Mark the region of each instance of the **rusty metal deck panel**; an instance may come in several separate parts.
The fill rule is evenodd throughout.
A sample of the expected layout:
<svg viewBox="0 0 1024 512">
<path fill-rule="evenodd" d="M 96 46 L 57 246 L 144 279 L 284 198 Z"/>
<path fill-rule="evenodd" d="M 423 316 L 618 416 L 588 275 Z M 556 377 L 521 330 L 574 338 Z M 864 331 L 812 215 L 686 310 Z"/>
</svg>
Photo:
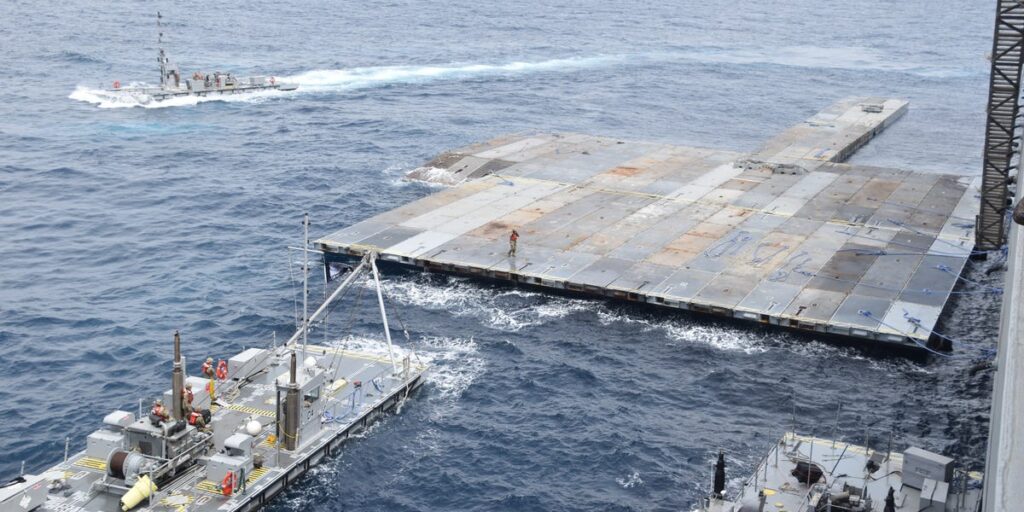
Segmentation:
<svg viewBox="0 0 1024 512">
<path fill-rule="evenodd" d="M 906 102 L 876 98 L 845 99 L 775 138 L 752 155 L 576 134 L 539 134 L 508 136 L 443 154 L 431 162 L 431 176 L 451 170 L 446 180 L 458 182 L 458 175 L 475 174 L 471 179 L 324 237 L 317 244 L 327 252 L 355 256 L 373 250 L 387 260 L 428 269 L 514 281 L 719 314 L 740 319 L 913 346 L 927 340 L 973 247 L 972 219 L 977 209 L 978 179 L 839 163 L 903 112 Z M 521 233 L 516 256 L 507 256 L 511 228 Z M 882 105 L 882 112 L 868 112 L 863 105 Z M 418 170 L 409 176 L 422 179 L 424 171 Z"/>
</svg>

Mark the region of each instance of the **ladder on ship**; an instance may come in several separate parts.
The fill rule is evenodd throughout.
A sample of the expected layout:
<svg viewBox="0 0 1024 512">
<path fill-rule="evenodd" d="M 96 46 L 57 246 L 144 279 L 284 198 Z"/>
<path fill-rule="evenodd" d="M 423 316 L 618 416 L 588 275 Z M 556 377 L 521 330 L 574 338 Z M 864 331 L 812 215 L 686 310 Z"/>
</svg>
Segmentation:
<svg viewBox="0 0 1024 512">
<path fill-rule="evenodd" d="M 1019 0 L 997 0 L 997 6 L 991 63 L 990 85 L 987 112 L 980 211 L 976 221 L 976 249 L 981 250 L 994 250 L 1004 246 L 1006 231 L 1005 222 L 1009 196 L 1008 187 L 1017 163 L 1014 158 L 1020 138 L 1017 132 L 1022 67 L 1024 63 L 1024 3 Z"/>
</svg>

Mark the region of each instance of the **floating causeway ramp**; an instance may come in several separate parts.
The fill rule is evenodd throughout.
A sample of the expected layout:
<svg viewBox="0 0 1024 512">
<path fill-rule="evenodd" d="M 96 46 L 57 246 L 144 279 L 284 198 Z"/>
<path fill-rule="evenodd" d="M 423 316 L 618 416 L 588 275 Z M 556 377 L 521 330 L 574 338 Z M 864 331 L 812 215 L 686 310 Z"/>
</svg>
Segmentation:
<svg viewBox="0 0 1024 512">
<path fill-rule="evenodd" d="M 449 152 L 410 174 L 410 178 L 448 184 L 449 188 L 341 230 L 316 241 L 328 259 L 342 259 L 376 251 L 383 260 L 427 270 L 481 277 L 640 302 L 856 339 L 916 347 L 926 343 L 973 249 L 979 180 L 975 178 L 840 163 L 906 111 L 906 101 L 880 98 L 849 98 L 841 101 L 776 136 L 751 154 L 574 134 L 513 135 Z M 508 258 L 508 237 L 513 227 L 521 234 L 517 255 Z"/>
</svg>

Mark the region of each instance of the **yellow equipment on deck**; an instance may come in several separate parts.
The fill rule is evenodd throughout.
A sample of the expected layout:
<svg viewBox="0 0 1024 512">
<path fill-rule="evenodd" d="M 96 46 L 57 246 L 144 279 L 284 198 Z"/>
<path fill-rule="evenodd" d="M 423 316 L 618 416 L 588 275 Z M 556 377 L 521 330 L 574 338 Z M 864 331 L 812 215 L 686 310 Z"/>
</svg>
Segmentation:
<svg viewBox="0 0 1024 512">
<path fill-rule="evenodd" d="M 151 481 L 148 475 L 142 475 L 136 483 L 121 499 L 121 507 L 123 512 L 130 510 L 149 497 L 158 490 L 157 486 Z"/>
</svg>

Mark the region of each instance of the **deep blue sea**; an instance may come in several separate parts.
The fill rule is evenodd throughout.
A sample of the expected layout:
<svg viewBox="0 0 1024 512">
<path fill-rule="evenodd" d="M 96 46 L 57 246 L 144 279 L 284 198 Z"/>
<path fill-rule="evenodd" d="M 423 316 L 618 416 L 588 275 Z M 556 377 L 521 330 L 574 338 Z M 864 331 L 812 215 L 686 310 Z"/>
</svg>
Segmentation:
<svg viewBox="0 0 1024 512">
<path fill-rule="evenodd" d="M 937 0 L 582 2 L 560 0 L 324 2 L 120 2 L 0 0 L 0 369 L 0 476 L 41 469 L 62 458 L 66 435 L 76 450 L 110 409 L 130 408 L 168 387 L 172 332 L 180 328 L 189 360 L 226 356 L 291 334 L 296 317 L 287 246 L 301 244 L 301 216 L 309 211 L 317 237 L 437 190 L 401 180 L 404 174 L 442 151 L 510 132 L 569 131 L 745 151 L 845 95 L 883 95 L 910 99 L 910 113 L 854 156 L 852 162 L 974 175 L 979 174 L 994 2 Z M 974 470 L 983 466 L 992 373 L 974 368 L 996 335 L 997 298 L 967 294 L 950 307 L 939 329 L 958 340 L 957 357 L 922 361 L 882 357 L 804 337 L 604 301 L 576 299 L 443 276 L 408 273 L 387 275 L 386 288 L 418 351 L 435 365 L 428 383 L 399 416 L 390 416 L 273 503 L 271 510 L 687 510 L 710 485 L 714 453 L 726 449 L 732 487 L 751 471 L 771 441 L 796 420 L 802 434 L 832 435 L 840 403 L 837 437 L 884 446 L 893 431 L 897 449 L 913 444 L 959 457 Z M 166 47 L 188 75 L 198 69 L 273 75 L 299 82 L 298 92 L 157 108 L 97 103 L 97 90 L 113 82 L 156 81 L 155 13 L 163 10 Z M 379 320 L 365 300 L 345 338 L 360 340 L 380 335 Z M 1002 277 L 982 263 L 970 266 L 968 278 L 998 286 Z"/>
</svg>

